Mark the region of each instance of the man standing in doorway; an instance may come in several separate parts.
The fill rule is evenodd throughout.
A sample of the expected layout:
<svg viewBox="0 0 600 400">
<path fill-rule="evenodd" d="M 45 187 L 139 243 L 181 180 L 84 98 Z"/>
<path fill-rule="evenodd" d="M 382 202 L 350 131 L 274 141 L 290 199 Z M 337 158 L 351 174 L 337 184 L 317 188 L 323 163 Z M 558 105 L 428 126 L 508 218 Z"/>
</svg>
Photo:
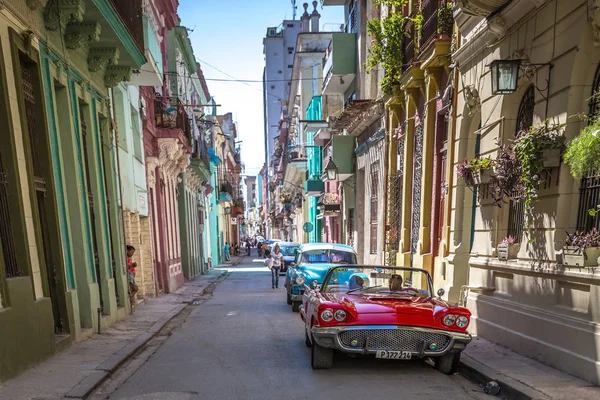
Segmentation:
<svg viewBox="0 0 600 400">
<path fill-rule="evenodd" d="M 225 261 L 230 261 L 230 245 L 226 241 L 224 248 L 224 257 Z"/>
<path fill-rule="evenodd" d="M 133 246 L 127 244 L 127 266 L 128 270 L 127 270 L 129 289 L 131 304 L 135 306 L 136 295 L 139 289 L 136 283 L 136 271 L 137 263 L 133 262 L 132 258 L 136 250 Z"/>
</svg>

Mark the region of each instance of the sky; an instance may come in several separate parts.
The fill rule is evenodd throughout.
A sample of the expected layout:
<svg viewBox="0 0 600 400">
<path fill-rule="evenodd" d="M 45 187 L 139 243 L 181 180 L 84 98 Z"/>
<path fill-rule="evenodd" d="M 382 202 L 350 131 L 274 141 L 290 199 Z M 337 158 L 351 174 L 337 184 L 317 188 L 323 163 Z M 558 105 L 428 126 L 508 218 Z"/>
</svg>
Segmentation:
<svg viewBox="0 0 600 400">
<path fill-rule="evenodd" d="M 262 40 L 265 36 L 267 28 L 280 25 L 284 19 L 292 19 L 292 5 L 290 0 L 179 0 L 180 4 L 178 10 L 182 25 L 190 29 L 189 35 L 196 58 L 200 63 L 211 94 L 222 107 L 217 108 L 220 115 L 231 111 L 238 124 L 238 140 L 241 140 L 242 158 L 246 168 L 245 174 L 256 175 L 264 163 L 264 134 L 262 80 L 264 61 Z M 343 7 L 321 7 L 320 2 L 317 9 L 321 15 L 321 30 L 334 30 L 333 24 L 343 24 Z M 252 83 L 210 81 L 213 79 L 231 79 L 259 81 Z M 303 14 L 302 1 L 298 0 L 296 20 Z M 309 1 L 309 13 L 313 11 L 312 1 Z"/>
</svg>

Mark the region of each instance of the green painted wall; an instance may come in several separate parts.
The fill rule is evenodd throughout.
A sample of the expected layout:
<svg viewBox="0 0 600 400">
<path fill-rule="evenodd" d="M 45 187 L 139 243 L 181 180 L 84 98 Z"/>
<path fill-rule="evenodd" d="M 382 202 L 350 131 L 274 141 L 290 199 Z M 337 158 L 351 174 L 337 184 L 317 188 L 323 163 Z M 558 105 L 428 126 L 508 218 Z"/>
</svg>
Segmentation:
<svg viewBox="0 0 600 400">
<path fill-rule="evenodd" d="M 54 350 L 54 329 L 53 316 L 50 298 L 45 298 L 34 301 L 33 287 L 30 276 L 7 279 L 7 289 L 12 303 L 10 308 L 0 310 L 0 324 L 1 328 L 0 353 L 0 383 L 15 376 L 53 354 Z"/>
<path fill-rule="evenodd" d="M 346 175 L 353 173 L 353 155 L 356 144 L 356 139 L 354 136 L 346 135 L 334 135 L 332 138 L 332 158 L 338 169 L 338 173 Z"/>
<path fill-rule="evenodd" d="M 333 65 L 333 75 L 342 75 L 356 73 L 357 58 L 357 43 L 356 34 L 352 33 L 332 33 Z"/>
</svg>

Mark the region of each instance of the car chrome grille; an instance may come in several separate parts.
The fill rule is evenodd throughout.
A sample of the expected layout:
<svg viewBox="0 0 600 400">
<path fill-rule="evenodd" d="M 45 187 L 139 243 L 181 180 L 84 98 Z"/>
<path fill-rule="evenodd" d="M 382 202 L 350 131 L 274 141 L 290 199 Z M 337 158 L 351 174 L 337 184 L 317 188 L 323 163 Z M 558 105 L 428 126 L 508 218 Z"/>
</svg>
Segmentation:
<svg viewBox="0 0 600 400">
<path fill-rule="evenodd" d="M 366 329 L 362 330 L 348 330 L 342 331 L 339 335 L 340 342 L 344 347 L 351 348 L 363 348 L 368 337 L 368 349 L 373 350 L 389 350 L 419 352 L 422 350 L 424 345 L 428 346 L 434 342 L 437 346 L 436 352 L 441 352 L 447 349 L 451 340 L 449 336 L 441 333 L 427 332 L 418 330 L 404 329 Z M 356 342 L 352 346 L 354 339 Z M 430 349 L 426 348 L 427 352 Z"/>
</svg>

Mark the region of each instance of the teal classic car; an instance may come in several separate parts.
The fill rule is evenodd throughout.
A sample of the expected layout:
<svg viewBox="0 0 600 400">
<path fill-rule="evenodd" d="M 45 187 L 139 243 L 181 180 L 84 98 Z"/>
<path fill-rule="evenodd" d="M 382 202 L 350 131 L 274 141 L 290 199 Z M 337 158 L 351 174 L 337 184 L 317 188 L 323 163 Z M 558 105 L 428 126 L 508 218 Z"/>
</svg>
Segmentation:
<svg viewBox="0 0 600 400">
<path fill-rule="evenodd" d="M 285 284 L 287 297 L 287 303 L 292 305 L 292 311 L 298 311 L 302 301 L 302 297 L 306 288 L 305 286 L 322 284 L 324 278 L 330 268 L 338 266 L 341 264 L 357 264 L 356 251 L 350 246 L 342 244 L 328 243 L 311 243 L 301 245 L 296 253 L 295 261 L 290 264 L 287 271 Z"/>
</svg>

